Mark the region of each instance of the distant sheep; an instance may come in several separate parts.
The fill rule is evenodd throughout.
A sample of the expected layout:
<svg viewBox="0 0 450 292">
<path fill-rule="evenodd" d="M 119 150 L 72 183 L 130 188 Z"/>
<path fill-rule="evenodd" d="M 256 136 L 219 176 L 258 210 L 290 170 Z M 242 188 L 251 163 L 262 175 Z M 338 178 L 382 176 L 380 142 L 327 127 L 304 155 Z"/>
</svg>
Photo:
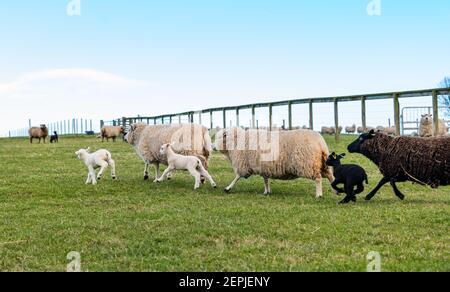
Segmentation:
<svg viewBox="0 0 450 292">
<path fill-rule="evenodd" d="M 160 164 L 168 165 L 167 156 L 160 154 L 160 149 L 163 144 L 174 143 L 173 147 L 176 153 L 183 155 L 192 155 L 196 156 L 201 160 L 204 167 L 208 170 L 208 163 L 212 150 L 212 144 L 208 129 L 200 125 L 193 124 L 191 125 L 157 125 L 135 124 L 130 127 L 129 132 L 125 135 L 125 140 L 134 147 L 140 158 L 145 162 L 144 173 L 144 180 L 149 179 L 148 167 L 151 163 L 155 166 L 156 174 L 155 183 L 160 176 Z"/>
<path fill-rule="evenodd" d="M 360 134 L 366 133 L 367 132 L 371 132 L 369 131 L 376 129 L 372 127 L 365 127 L 367 128 L 362 127 L 358 127 L 357 129 L 357 133 Z"/>
<path fill-rule="evenodd" d="M 354 123 L 354 125 L 350 127 L 346 127 L 345 130 L 347 134 L 354 134 L 356 131 L 356 126 Z"/>
<path fill-rule="evenodd" d="M 108 143 L 110 138 L 114 139 L 113 140 L 113 142 L 115 142 L 117 137 L 121 136 L 120 135 L 125 133 L 125 130 L 123 126 L 105 126 L 101 128 L 101 133 L 100 137 L 102 138 L 102 142 L 104 142 L 105 137 L 107 140 Z"/>
<path fill-rule="evenodd" d="M 429 114 L 424 114 L 426 115 L 422 115 L 419 131 L 419 137 L 423 137 L 444 136 L 448 134 L 448 128 L 444 120 L 439 120 L 438 132 L 435 136 L 434 126 L 433 115 Z"/>
<path fill-rule="evenodd" d="M 53 135 L 52 135 L 50 139 L 50 143 L 59 143 L 59 137 L 56 131 L 55 131 Z"/>
<path fill-rule="evenodd" d="M 376 188 L 365 199 L 370 200 L 374 197 L 381 187 L 388 183 L 392 186 L 397 197 L 403 200 L 405 197 L 398 189 L 396 183 L 409 181 L 437 188 L 440 186 L 446 186 L 450 184 L 450 137 L 427 138 L 405 137 L 392 137 L 372 131 L 361 136 L 348 147 L 349 152 L 362 154 L 374 162 L 379 168 L 384 177 Z"/>
<path fill-rule="evenodd" d="M 75 153 L 79 159 L 83 161 L 88 169 L 88 176 L 86 184 L 91 184 L 96 185 L 98 180 L 100 180 L 104 172 L 109 165 L 111 168 L 111 173 L 112 179 L 116 180 L 116 166 L 111 154 L 109 151 L 102 149 L 94 153 L 90 154 L 90 148 L 85 149 L 81 149 Z M 96 177 L 95 169 L 100 168 L 97 178 Z"/>
<path fill-rule="evenodd" d="M 265 186 L 265 194 L 271 194 L 269 179 L 291 180 L 303 177 L 314 180 L 316 184 L 316 197 L 322 197 L 322 178 L 325 177 L 332 183 L 334 179 L 331 168 L 326 165 L 326 161 L 329 155 L 329 151 L 326 143 L 321 135 L 312 131 L 306 130 L 287 131 L 279 132 L 260 130 L 252 130 L 246 131 L 239 128 L 224 129 L 216 135 L 216 147 L 230 162 L 235 173 L 235 179 L 225 190 L 227 193 L 231 191 L 238 181 L 242 178 L 248 178 L 254 175 L 259 175 L 263 177 Z"/>
<path fill-rule="evenodd" d="M 33 143 L 33 139 L 39 139 L 39 143 L 41 143 L 41 139 L 43 139 L 44 145 L 47 137 L 48 137 L 49 132 L 47 127 L 43 124 L 44 125 L 40 125 L 40 127 L 33 127 L 29 129 L 29 139 L 31 144 Z"/>
<path fill-rule="evenodd" d="M 162 176 L 157 180 L 158 183 L 163 181 L 167 178 L 168 174 L 175 170 L 187 170 L 195 179 L 195 185 L 194 190 L 199 189 L 201 184 L 201 176 L 205 177 L 210 182 L 212 187 L 216 188 L 217 185 L 202 164 L 201 160 L 195 156 L 185 156 L 178 154 L 176 154 L 172 148 L 171 144 L 163 144 L 160 150 L 160 154 L 166 156 L 168 161 L 168 168 L 164 172 Z"/>
</svg>

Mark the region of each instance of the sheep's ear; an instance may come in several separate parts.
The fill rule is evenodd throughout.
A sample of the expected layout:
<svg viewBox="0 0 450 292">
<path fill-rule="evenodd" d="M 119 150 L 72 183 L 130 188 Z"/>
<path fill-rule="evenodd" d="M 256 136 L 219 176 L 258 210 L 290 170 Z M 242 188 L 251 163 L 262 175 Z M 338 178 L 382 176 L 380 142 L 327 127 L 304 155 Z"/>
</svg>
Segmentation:
<svg viewBox="0 0 450 292">
<path fill-rule="evenodd" d="M 344 153 L 339 155 L 340 158 L 343 158 L 347 155 Z"/>
<path fill-rule="evenodd" d="M 369 133 L 371 136 L 375 136 L 375 131 L 373 128 Z"/>
<path fill-rule="evenodd" d="M 334 152 L 332 152 L 331 155 L 332 157 L 336 157 L 336 153 Z"/>
</svg>

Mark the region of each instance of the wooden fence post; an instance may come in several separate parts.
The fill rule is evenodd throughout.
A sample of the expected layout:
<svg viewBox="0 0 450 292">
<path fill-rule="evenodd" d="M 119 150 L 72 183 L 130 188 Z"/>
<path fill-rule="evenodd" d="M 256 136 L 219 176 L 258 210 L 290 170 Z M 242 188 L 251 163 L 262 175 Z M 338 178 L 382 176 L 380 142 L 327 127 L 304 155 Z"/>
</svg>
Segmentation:
<svg viewBox="0 0 450 292">
<path fill-rule="evenodd" d="M 432 95 L 433 114 L 434 132 L 434 136 L 437 136 L 439 132 L 439 117 L 438 98 L 438 94 L 436 90 L 433 90 Z"/>
<path fill-rule="evenodd" d="M 314 130 L 314 122 L 313 117 L 314 119 L 313 110 L 313 100 L 311 99 L 309 103 L 309 126 L 310 130 Z"/>
<path fill-rule="evenodd" d="M 210 110 L 210 130 L 214 129 L 213 128 L 213 112 L 214 111 Z"/>
<path fill-rule="evenodd" d="M 289 130 L 292 130 L 293 129 L 292 112 L 292 102 L 291 100 L 288 104 L 288 118 Z"/>
<path fill-rule="evenodd" d="M 226 113 L 226 109 L 223 109 L 223 129 L 226 129 L 227 128 Z"/>
<path fill-rule="evenodd" d="M 240 112 L 239 108 L 240 107 L 236 108 L 236 127 L 240 127 L 240 118 L 239 116 Z"/>
<path fill-rule="evenodd" d="M 394 102 L 394 116 L 396 132 L 396 135 L 399 136 L 401 135 L 400 118 L 400 107 L 399 98 L 399 94 L 395 93 L 393 98 Z"/>
<path fill-rule="evenodd" d="M 256 111 L 255 106 L 252 106 L 252 124 L 251 126 L 254 130 L 256 127 Z"/>
<path fill-rule="evenodd" d="M 335 140 L 338 141 L 339 141 L 340 137 L 339 124 L 339 115 L 338 100 L 336 97 L 334 100 L 334 110 L 335 128 Z"/>
<path fill-rule="evenodd" d="M 366 132 L 367 130 L 366 110 L 366 98 L 364 95 L 361 100 L 361 107 L 362 125 L 363 131 Z"/>
<path fill-rule="evenodd" d="M 269 121 L 270 127 L 269 125 L 269 130 L 272 131 L 273 125 L 273 106 L 271 103 L 269 106 Z"/>
</svg>

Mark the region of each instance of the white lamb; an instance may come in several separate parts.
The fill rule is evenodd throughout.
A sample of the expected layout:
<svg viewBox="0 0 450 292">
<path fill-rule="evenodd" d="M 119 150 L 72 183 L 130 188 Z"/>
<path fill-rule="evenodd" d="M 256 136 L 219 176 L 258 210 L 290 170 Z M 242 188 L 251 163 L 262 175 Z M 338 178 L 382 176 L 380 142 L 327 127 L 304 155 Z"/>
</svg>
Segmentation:
<svg viewBox="0 0 450 292">
<path fill-rule="evenodd" d="M 99 150 L 94 153 L 90 154 L 90 148 L 85 149 L 81 149 L 75 153 L 79 159 L 84 162 L 88 169 L 88 175 L 87 179 L 86 184 L 91 184 L 96 185 L 98 180 L 100 180 L 104 172 L 109 165 L 111 168 L 111 173 L 112 179 L 116 180 L 115 166 L 115 162 L 112 158 L 111 152 L 103 149 Z M 95 169 L 97 169 L 100 168 L 97 178 L 96 175 Z"/>
<path fill-rule="evenodd" d="M 200 189 L 201 181 L 201 175 L 210 181 L 212 187 L 216 188 L 217 185 L 212 178 L 208 172 L 204 167 L 201 161 L 198 157 L 192 156 L 185 156 L 175 153 L 173 149 L 171 144 L 163 144 L 160 149 L 160 154 L 166 156 L 168 163 L 168 167 L 163 174 L 157 181 L 159 183 L 163 181 L 167 178 L 168 174 L 175 170 L 187 170 L 195 179 L 195 185 L 194 190 Z"/>
</svg>

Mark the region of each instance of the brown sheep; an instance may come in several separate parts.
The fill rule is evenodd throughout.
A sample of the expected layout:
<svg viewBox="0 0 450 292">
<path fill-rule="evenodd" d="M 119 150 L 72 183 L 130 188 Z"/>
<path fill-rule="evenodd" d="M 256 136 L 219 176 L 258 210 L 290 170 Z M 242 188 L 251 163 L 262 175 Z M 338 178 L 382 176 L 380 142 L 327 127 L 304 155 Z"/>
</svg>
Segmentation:
<svg viewBox="0 0 450 292">
<path fill-rule="evenodd" d="M 105 137 L 107 140 L 108 143 L 109 141 L 109 139 L 112 138 L 114 143 L 116 140 L 116 138 L 125 133 L 125 130 L 123 126 L 105 126 L 101 128 L 101 133 L 100 137 L 102 138 L 102 142 L 104 142 Z"/>
<path fill-rule="evenodd" d="M 31 145 L 33 143 L 33 139 L 39 139 L 39 143 L 41 143 L 41 139 L 43 139 L 45 145 L 45 141 L 48 136 L 48 129 L 45 124 L 43 124 L 39 126 L 41 127 L 33 127 L 29 129 L 29 137 Z"/>
</svg>

